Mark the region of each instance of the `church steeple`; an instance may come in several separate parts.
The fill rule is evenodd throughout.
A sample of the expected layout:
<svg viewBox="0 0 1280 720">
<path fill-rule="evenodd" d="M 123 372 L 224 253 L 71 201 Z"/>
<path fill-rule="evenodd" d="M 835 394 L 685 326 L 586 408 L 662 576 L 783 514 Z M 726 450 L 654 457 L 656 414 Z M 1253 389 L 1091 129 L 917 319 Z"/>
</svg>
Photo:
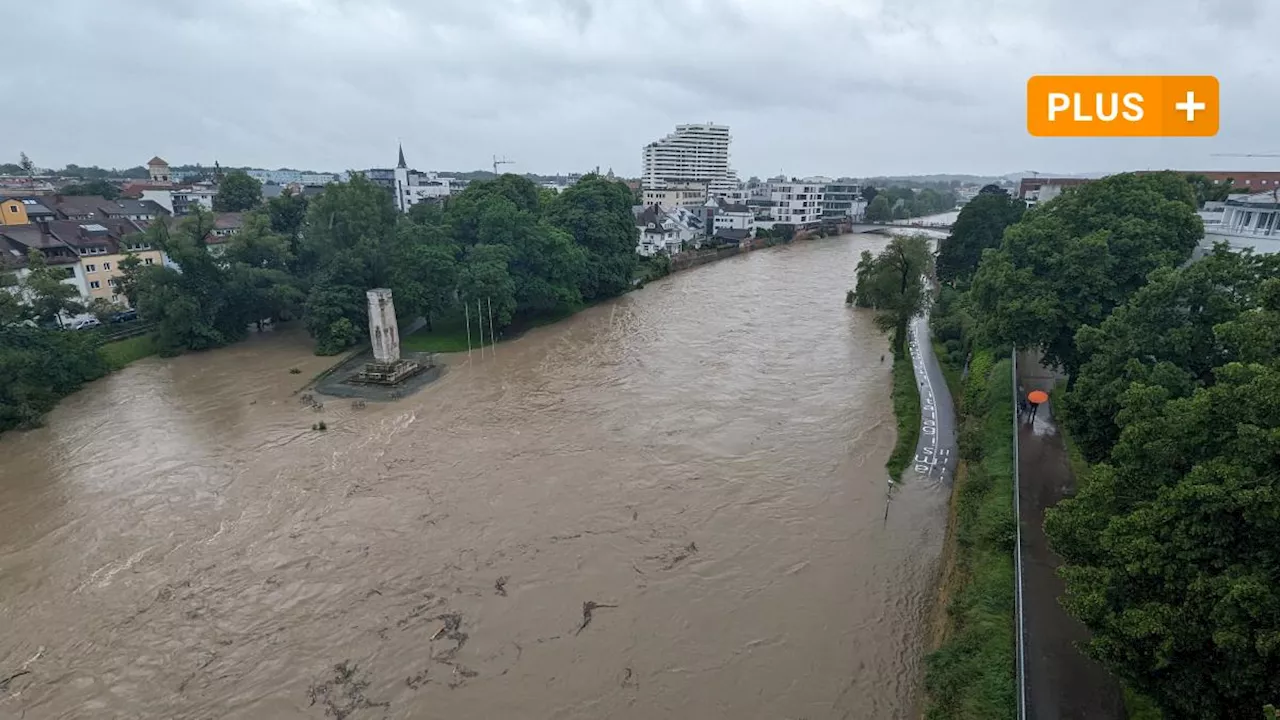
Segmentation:
<svg viewBox="0 0 1280 720">
<path fill-rule="evenodd" d="M 404 157 L 402 142 L 399 146 L 399 155 L 397 168 L 402 168 L 407 169 L 407 165 Z"/>
</svg>

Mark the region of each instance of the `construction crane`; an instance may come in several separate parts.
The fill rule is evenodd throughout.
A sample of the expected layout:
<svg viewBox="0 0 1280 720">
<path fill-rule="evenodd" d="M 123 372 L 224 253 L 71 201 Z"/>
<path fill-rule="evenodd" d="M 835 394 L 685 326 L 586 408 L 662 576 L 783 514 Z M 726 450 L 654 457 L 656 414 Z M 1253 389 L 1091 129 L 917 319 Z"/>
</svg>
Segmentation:
<svg viewBox="0 0 1280 720">
<path fill-rule="evenodd" d="M 514 164 L 514 162 L 505 158 L 498 158 L 495 154 L 493 157 L 493 173 L 495 178 L 499 176 L 498 167 L 505 164 Z"/>
</svg>

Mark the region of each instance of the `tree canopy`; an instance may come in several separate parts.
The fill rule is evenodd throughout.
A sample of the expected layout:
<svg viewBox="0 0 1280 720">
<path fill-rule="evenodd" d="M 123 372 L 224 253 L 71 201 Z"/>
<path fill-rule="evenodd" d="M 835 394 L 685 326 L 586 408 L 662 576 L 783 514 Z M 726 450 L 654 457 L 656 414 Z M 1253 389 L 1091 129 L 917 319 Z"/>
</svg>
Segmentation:
<svg viewBox="0 0 1280 720">
<path fill-rule="evenodd" d="M 1219 335 L 1222 324 L 1235 320 L 1245 311 L 1259 306 L 1266 279 L 1280 276 L 1280 256 L 1233 252 L 1221 246 L 1204 259 L 1181 269 L 1161 268 L 1152 273 L 1150 281 L 1099 325 L 1081 327 L 1076 336 L 1076 347 L 1084 358 L 1071 392 L 1063 399 L 1067 426 L 1087 459 L 1096 462 L 1105 459 L 1120 436 L 1117 420 L 1125 390 L 1135 382 L 1163 388 L 1172 397 L 1186 397 L 1196 388 L 1212 383 L 1214 368 L 1227 359 L 1246 359 L 1253 348 L 1266 348 L 1252 339 L 1239 349 Z"/>
<path fill-rule="evenodd" d="M 233 170 L 226 173 L 219 183 L 217 192 L 213 201 L 213 210 L 220 212 L 239 212 L 251 209 L 259 205 L 262 201 L 262 187 L 260 182 L 242 170 Z"/>
<path fill-rule="evenodd" d="M 1000 247 L 986 252 L 972 282 L 972 304 L 982 330 L 994 343 L 1041 349 L 1048 361 L 1061 365 L 1073 376 L 1081 361 L 1074 345 L 1075 333 L 1081 326 L 1101 323 L 1109 313 L 1146 282 L 1147 275 L 1156 268 L 1180 265 L 1188 259 L 1204 231 L 1196 212 L 1194 194 L 1183 178 L 1170 172 L 1143 175 L 1117 175 L 1085 184 L 1027 212 L 1022 220 L 1005 231 Z"/>
<path fill-rule="evenodd" d="M 907 237 L 895 236 L 879 254 L 873 256 L 869 251 L 863 251 L 856 269 L 855 303 L 860 307 L 877 309 L 876 324 L 883 332 L 891 332 L 894 350 L 899 353 L 904 349 L 910 320 L 922 311 L 926 298 L 925 292 L 932 256 L 928 238 L 920 234 Z"/>
<path fill-rule="evenodd" d="M 892 207 L 886 195 L 880 194 L 876 194 L 869 202 L 865 211 L 865 217 L 867 221 L 874 222 L 885 222 L 893 219 Z"/>
<path fill-rule="evenodd" d="M 1005 229 L 1020 220 L 1025 210 L 1025 203 L 1002 192 L 980 193 L 961 209 L 948 237 L 941 244 L 937 264 L 938 279 L 942 282 L 967 282 L 976 270 L 982 254 L 986 249 L 999 247 Z"/>
<path fill-rule="evenodd" d="M 114 200 L 120 196 L 120 189 L 114 184 L 104 179 L 96 179 L 85 182 L 70 184 L 62 187 L 60 191 L 63 195 L 80 196 L 100 196 L 108 200 Z"/>
</svg>

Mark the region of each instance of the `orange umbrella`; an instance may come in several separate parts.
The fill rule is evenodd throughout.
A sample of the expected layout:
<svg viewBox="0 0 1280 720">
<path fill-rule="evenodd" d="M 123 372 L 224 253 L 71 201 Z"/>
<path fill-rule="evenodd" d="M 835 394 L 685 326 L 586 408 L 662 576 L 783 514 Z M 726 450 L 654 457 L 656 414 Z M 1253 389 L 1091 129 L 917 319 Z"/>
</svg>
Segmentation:
<svg viewBox="0 0 1280 720">
<path fill-rule="evenodd" d="M 1029 392 L 1027 398 L 1030 403 L 1038 405 L 1048 401 L 1049 397 L 1048 394 L 1040 390 L 1036 390 Z"/>
</svg>

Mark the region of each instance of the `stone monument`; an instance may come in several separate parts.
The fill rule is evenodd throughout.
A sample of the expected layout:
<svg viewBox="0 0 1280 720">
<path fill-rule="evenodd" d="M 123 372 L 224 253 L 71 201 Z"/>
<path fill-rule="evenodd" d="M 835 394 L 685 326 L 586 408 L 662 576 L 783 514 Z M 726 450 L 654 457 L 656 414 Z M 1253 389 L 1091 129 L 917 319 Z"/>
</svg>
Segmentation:
<svg viewBox="0 0 1280 720">
<path fill-rule="evenodd" d="M 373 358 L 352 380 L 356 382 L 394 385 L 422 370 L 420 363 L 401 358 L 397 319 L 392 298 L 392 290 L 385 288 L 377 288 L 367 291 L 368 311 L 368 321 Z"/>
</svg>

